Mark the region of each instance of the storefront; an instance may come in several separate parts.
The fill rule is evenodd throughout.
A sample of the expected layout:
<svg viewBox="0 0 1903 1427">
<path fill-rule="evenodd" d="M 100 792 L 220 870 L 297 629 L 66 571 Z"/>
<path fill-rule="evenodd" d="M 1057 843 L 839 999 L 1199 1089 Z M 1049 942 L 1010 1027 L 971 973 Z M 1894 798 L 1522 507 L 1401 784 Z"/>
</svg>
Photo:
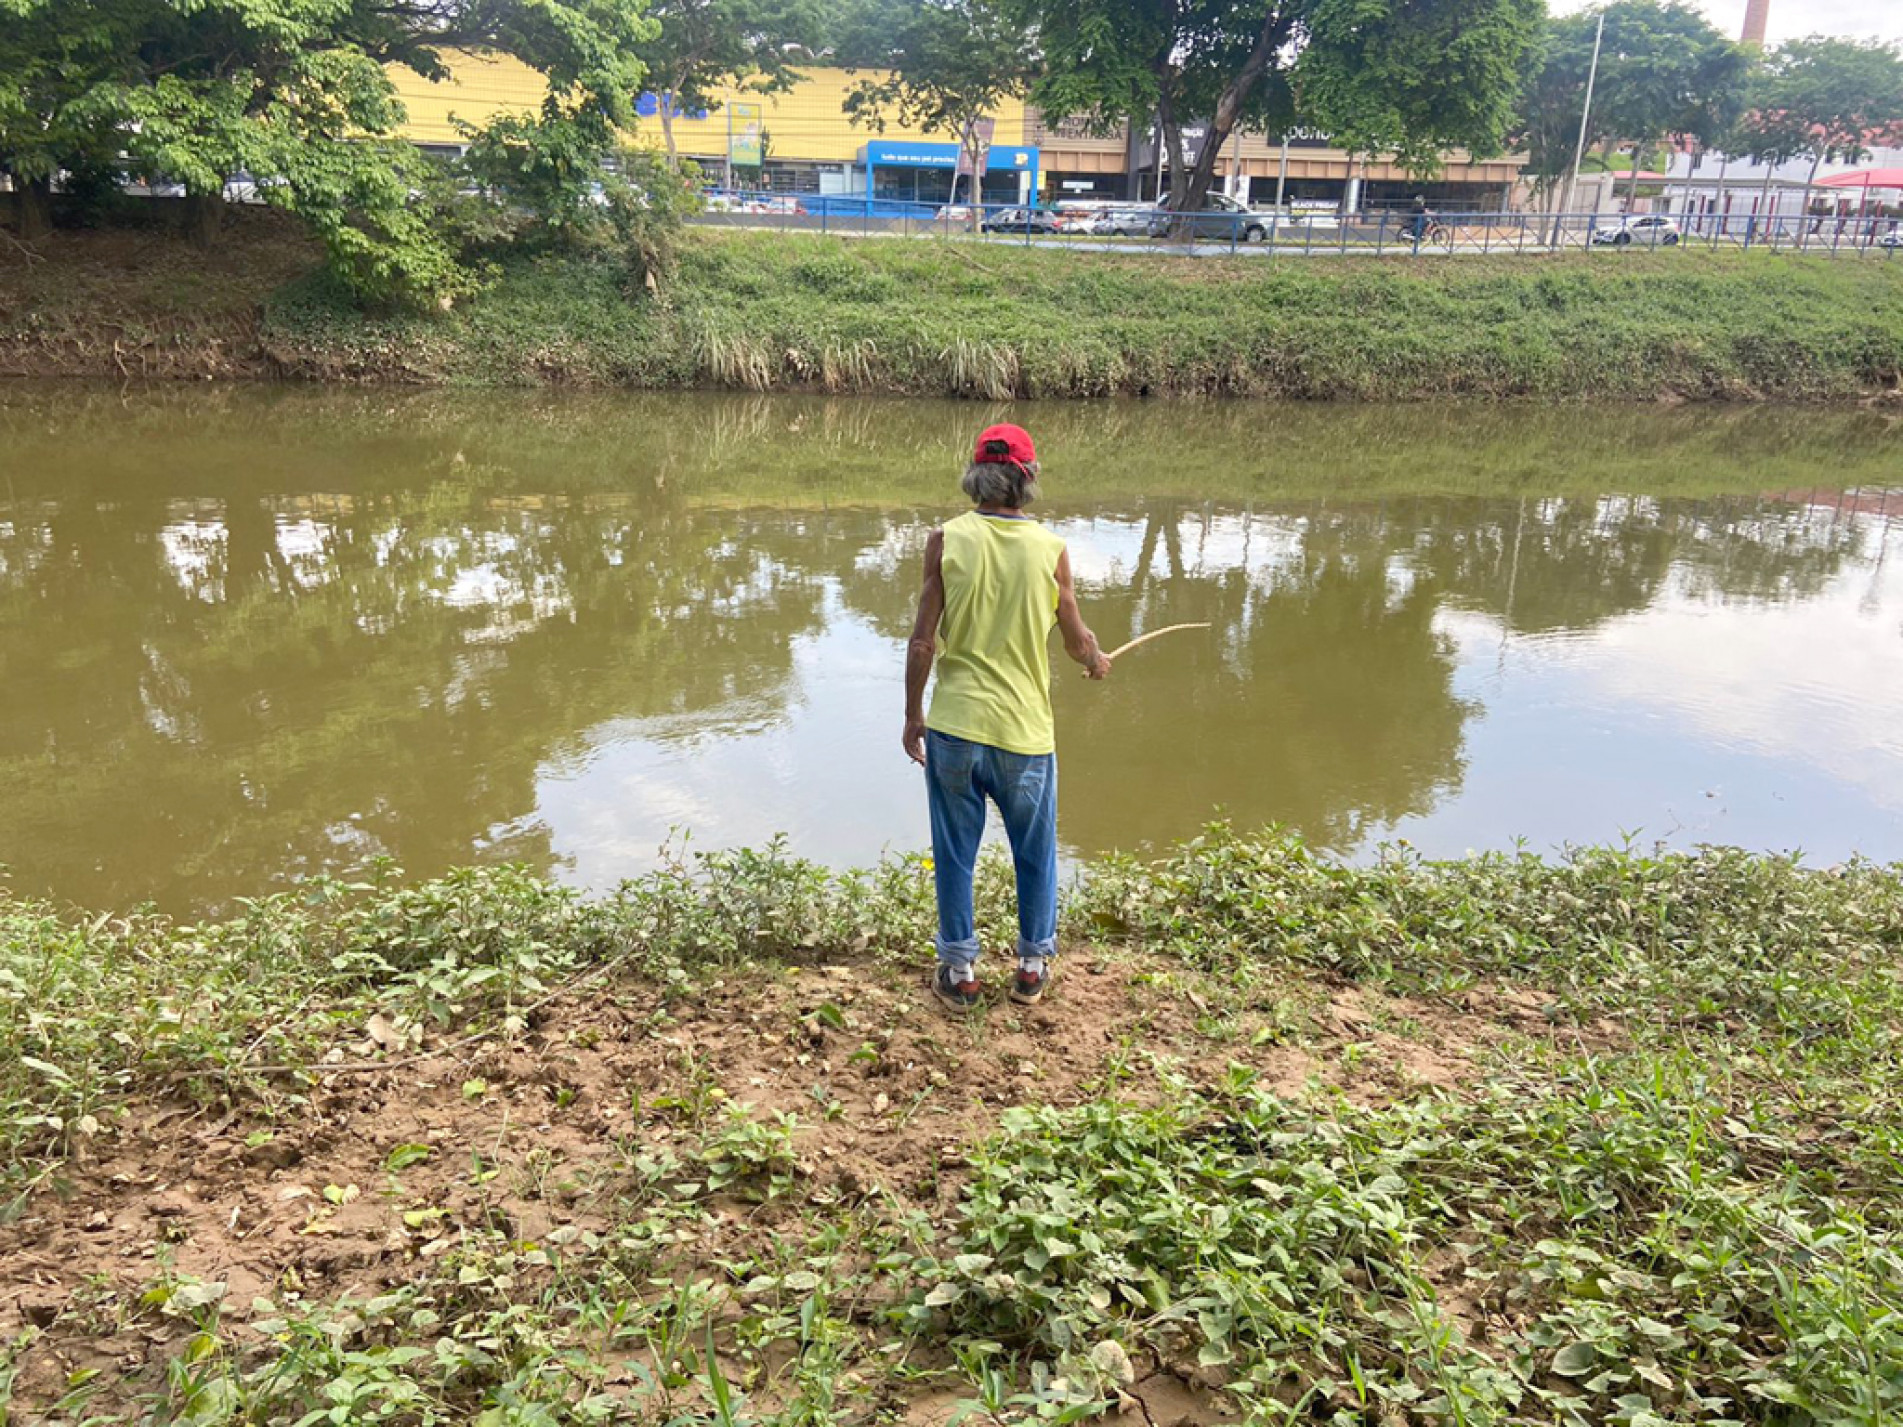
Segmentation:
<svg viewBox="0 0 1903 1427">
<path fill-rule="evenodd" d="M 951 143 L 874 141 L 864 145 L 859 157 L 865 180 L 865 194 L 868 199 L 938 207 L 950 202 L 954 177 L 958 175 L 960 147 Z M 982 201 L 991 204 L 1013 204 L 1031 202 L 1039 187 L 1039 151 L 1033 147 L 995 143 L 989 150 L 982 185 Z M 962 178 L 958 185 L 960 201 L 968 200 L 969 181 Z"/>
</svg>

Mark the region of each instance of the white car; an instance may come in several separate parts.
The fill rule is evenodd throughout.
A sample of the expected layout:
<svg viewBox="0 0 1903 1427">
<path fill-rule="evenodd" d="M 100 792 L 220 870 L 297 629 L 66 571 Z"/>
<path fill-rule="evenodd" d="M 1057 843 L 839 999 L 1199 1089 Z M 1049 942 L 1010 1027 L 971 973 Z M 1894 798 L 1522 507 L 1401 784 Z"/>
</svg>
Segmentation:
<svg viewBox="0 0 1903 1427">
<path fill-rule="evenodd" d="M 1674 218 L 1662 215 L 1643 215 L 1625 219 L 1616 226 L 1596 231 L 1593 238 L 1594 243 L 1624 247 L 1635 243 L 1647 246 L 1675 246 L 1680 240 L 1680 230 Z"/>
<path fill-rule="evenodd" d="M 1876 245 L 1881 248 L 1892 250 L 1903 250 L 1903 230 L 1892 229 L 1878 237 Z"/>
</svg>

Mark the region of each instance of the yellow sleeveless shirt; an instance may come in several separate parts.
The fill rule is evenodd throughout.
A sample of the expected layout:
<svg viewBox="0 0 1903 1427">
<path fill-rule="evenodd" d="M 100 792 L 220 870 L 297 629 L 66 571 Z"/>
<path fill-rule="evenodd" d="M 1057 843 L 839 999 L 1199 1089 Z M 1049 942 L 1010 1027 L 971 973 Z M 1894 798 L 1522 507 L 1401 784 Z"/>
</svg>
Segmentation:
<svg viewBox="0 0 1903 1427">
<path fill-rule="evenodd" d="M 945 605 L 938 636 L 937 678 L 926 723 L 930 730 L 1020 754 L 1049 754 L 1055 749 L 1047 639 L 1056 618 L 1058 591 L 1056 571 L 1065 543 L 1033 520 L 970 513 L 954 518 L 943 527 L 942 571 Z"/>
</svg>

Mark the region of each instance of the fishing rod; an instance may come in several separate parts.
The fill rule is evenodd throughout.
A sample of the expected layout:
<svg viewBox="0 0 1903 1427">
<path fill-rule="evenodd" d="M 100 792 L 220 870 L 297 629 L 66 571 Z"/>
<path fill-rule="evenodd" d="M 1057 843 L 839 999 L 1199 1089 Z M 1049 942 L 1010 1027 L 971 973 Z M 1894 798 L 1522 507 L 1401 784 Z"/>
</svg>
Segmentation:
<svg viewBox="0 0 1903 1427">
<path fill-rule="evenodd" d="M 1105 655 L 1107 661 L 1113 661 L 1120 656 L 1144 644 L 1168 634 L 1181 631 L 1197 629 L 1207 629 L 1211 627 L 1208 622 L 1201 623 L 1184 623 L 1168 626 L 1151 631 L 1135 638 Z"/>
</svg>

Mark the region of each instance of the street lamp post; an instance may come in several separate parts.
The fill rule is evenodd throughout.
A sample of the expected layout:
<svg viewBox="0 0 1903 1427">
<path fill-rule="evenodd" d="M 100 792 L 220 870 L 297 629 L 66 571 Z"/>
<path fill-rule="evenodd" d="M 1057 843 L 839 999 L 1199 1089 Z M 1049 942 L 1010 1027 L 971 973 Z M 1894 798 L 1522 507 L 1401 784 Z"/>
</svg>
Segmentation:
<svg viewBox="0 0 1903 1427">
<path fill-rule="evenodd" d="M 1574 160 L 1565 190 L 1557 222 L 1563 224 L 1565 212 L 1571 202 L 1578 183 L 1587 138 L 1605 27 L 1605 14 L 1603 9 L 1599 15 L 1584 101 Z"/>
</svg>

